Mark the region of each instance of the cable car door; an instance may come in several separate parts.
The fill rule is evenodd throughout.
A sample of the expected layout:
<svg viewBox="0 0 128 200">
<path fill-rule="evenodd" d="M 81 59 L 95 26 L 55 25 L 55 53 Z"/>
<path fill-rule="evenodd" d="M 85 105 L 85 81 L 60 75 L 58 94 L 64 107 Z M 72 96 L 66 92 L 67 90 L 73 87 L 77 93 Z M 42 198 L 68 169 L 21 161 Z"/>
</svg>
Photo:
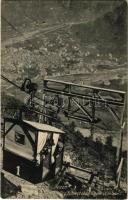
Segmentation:
<svg viewBox="0 0 128 200">
<path fill-rule="evenodd" d="M 64 146 L 64 136 L 60 135 L 58 141 L 56 148 L 55 155 L 55 175 L 61 170 L 63 162 L 63 158 Z"/>
<path fill-rule="evenodd" d="M 51 137 L 47 139 L 46 144 L 43 149 L 43 151 L 41 155 L 42 159 L 42 180 L 45 180 L 48 176 L 50 174 L 51 160 L 52 146 L 52 137 Z"/>
</svg>

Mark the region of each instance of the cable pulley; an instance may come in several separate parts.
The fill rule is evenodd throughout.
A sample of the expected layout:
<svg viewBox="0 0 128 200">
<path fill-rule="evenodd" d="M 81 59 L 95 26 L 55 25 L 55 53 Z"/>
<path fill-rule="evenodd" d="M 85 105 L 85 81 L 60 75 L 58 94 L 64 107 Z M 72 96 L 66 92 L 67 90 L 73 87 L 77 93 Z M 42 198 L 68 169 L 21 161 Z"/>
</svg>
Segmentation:
<svg viewBox="0 0 128 200">
<path fill-rule="evenodd" d="M 38 85 L 35 83 L 31 82 L 31 80 L 27 78 L 26 78 L 24 82 L 21 87 L 21 90 L 26 92 L 26 93 L 35 95 L 36 91 L 37 93 Z"/>
</svg>

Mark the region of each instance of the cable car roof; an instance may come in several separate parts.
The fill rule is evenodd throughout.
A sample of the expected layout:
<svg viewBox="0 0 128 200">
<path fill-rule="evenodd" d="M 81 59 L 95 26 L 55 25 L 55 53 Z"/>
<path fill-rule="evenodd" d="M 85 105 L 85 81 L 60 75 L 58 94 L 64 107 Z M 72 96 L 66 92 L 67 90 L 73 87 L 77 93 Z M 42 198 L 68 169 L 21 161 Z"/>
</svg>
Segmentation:
<svg viewBox="0 0 128 200">
<path fill-rule="evenodd" d="M 52 132 L 55 133 L 62 134 L 65 132 L 63 131 L 62 130 L 55 127 L 47 124 L 43 124 L 38 122 L 29 121 L 25 120 L 22 121 L 24 122 L 29 125 L 30 125 L 35 128 L 39 131 L 46 132 L 44 131 L 48 132 Z"/>
</svg>

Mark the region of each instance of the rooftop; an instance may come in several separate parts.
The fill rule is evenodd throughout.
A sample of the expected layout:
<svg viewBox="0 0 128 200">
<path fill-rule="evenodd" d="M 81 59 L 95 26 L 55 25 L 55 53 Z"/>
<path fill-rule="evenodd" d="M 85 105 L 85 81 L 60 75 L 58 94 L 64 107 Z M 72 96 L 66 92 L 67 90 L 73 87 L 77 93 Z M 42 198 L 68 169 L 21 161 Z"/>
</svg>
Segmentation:
<svg viewBox="0 0 128 200">
<path fill-rule="evenodd" d="M 30 125 L 40 131 L 46 132 L 44 131 L 49 132 L 60 133 L 64 133 L 64 131 L 62 131 L 62 130 L 50 125 L 46 124 L 44 124 L 36 122 L 24 120 L 22 121 L 24 122 L 29 125 Z"/>
</svg>

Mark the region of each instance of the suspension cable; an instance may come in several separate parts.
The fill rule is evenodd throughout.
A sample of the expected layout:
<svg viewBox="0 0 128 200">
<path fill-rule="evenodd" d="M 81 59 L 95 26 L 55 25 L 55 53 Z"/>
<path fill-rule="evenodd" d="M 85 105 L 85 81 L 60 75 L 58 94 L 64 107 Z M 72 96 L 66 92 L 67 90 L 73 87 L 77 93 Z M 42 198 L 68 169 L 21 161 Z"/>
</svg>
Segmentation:
<svg viewBox="0 0 128 200">
<path fill-rule="evenodd" d="M 7 78 L 5 76 L 1 75 L 1 78 L 6 81 L 13 85 L 14 86 L 19 89 L 20 89 L 22 88 Z"/>
</svg>

